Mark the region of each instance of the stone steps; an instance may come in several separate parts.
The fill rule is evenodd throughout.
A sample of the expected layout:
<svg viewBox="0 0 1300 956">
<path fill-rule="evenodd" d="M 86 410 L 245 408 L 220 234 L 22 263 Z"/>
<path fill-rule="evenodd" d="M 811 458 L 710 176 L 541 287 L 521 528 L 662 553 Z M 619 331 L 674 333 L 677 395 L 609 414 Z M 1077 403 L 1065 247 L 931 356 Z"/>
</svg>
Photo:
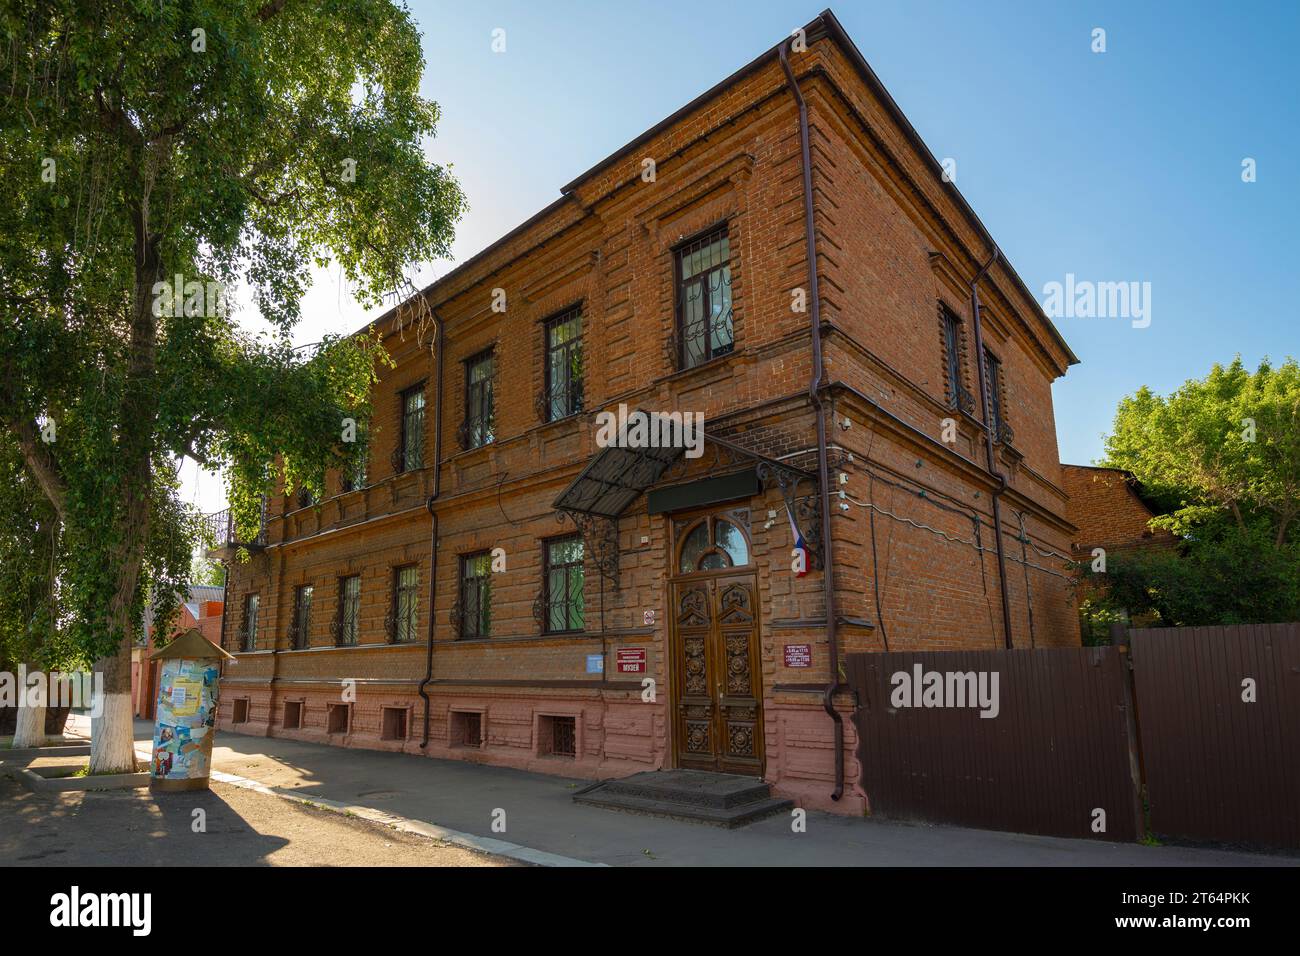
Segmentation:
<svg viewBox="0 0 1300 956">
<path fill-rule="evenodd" d="M 794 808 L 793 800 L 773 798 L 769 785 L 756 778 L 691 770 L 644 771 L 626 778 L 601 782 L 575 794 L 573 798 L 576 803 L 608 809 L 679 819 L 733 828 L 746 825 L 764 817 Z"/>
</svg>

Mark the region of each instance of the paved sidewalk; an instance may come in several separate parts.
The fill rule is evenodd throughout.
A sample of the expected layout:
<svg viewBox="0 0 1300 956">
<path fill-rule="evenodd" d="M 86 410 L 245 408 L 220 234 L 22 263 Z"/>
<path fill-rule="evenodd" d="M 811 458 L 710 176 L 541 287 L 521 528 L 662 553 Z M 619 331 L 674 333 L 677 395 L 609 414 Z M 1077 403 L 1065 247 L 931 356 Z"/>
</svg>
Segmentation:
<svg viewBox="0 0 1300 956">
<path fill-rule="evenodd" d="M 454 761 L 219 732 L 214 751 L 214 768 L 301 798 L 331 800 L 380 810 L 406 818 L 574 858 L 613 865 L 1058 866 L 1300 866 L 1300 858 L 1165 846 L 1155 847 L 855 819 L 810 811 L 805 833 L 792 833 L 790 817 L 781 814 L 737 831 L 575 805 L 570 797 L 589 782 Z M 152 727 L 148 722 L 136 722 L 136 740 L 147 751 Z M 505 811 L 506 832 L 492 831 L 493 814 Z"/>
</svg>

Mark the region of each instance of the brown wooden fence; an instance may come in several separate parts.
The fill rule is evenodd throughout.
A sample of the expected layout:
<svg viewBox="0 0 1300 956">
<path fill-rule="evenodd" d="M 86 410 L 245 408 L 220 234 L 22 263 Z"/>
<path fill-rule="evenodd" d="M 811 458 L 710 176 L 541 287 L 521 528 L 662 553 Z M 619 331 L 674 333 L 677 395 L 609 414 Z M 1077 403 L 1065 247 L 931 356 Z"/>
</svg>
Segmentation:
<svg viewBox="0 0 1300 956">
<path fill-rule="evenodd" d="M 1145 832 L 1140 794 L 1145 780 L 1151 830 L 1158 835 L 1195 840 L 1300 848 L 1300 624 L 1131 630 L 1132 670 L 1122 647 L 850 654 L 846 674 L 858 697 L 857 724 L 862 785 L 875 815 L 1021 832 L 1119 840 L 1139 839 Z M 903 673 L 913 682 L 919 673 L 998 675 L 998 716 L 982 719 L 976 706 L 924 706 L 923 698 L 894 699 Z M 1093 829 L 1098 809 L 1105 811 L 1106 831 Z"/>
<path fill-rule="evenodd" d="M 1206 840 L 1300 847 L 1300 623 L 1232 627 L 1137 629 L 1130 630 L 1138 701 L 1138 716 L 1152 830 L 1159 835 Z"/>
<path fill-rule="evenodd" d="M 906 652 L 849 654 L 848 676 L 860 699 L 856 720 L 863 785 L 874 815 L 1023 832 L 1114 840 L 1136 840 L 1142 832 L 1129 687 L 1122 656 L 1115 647 L 953 652 Z M 915 687 L 918 665 L 921 673 L 955 674 L 998 675 L 997 716 L 981 718 L 978 706 L 898 706 L 893 694 L 905 692 L 904 678 Z"/>
</svg>

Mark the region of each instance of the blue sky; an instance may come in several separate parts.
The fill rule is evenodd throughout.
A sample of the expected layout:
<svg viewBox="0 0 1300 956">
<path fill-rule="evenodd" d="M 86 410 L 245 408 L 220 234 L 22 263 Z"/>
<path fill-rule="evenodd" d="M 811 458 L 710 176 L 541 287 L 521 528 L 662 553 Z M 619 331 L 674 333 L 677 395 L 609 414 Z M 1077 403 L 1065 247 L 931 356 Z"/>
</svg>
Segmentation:
<svg viewBox="0 0 1300 956">
<path fill-rule="evenodd" d="M 1071 272 L 1080 280 L 1150 282 L 1150 327 L 1134 328 L 1128 319 L 1062 318 L 1056 324 L 1082 362 L 1053 386 L 1061 460 L 1086 463 L 1098 457 L 1118 399 L 1144 384 L 1165 392 L 1240 353 L 1248 364 L 1300 354 L 1297 326 L 1300 121 L 1300 3 L 1096 2 L 843 2 L 832 9 L 937 158 L 957 160 L 957 184 L 1034 294 Z M 433 162 L 452 163 L 471 206 L 453 249 L 461 262 L 555 199 L 561 186 L 819 14 L 822 5 L 758 0 L 737 5 L 685 2 L 413 3 L 410 7 L 424 34 L 425 93 L 443 107 L 439 134 L 427 149 Z M 316 341 L 324 331 L 351 332 L 367 318 L 328 270 L 308 294 L 297 341 Z M 186 463 L 186 496 L 211 511 L 225 500 L 220 478 L 199 475 Z M 454 264 L 437 262 L 419 270 L 419 282 L 431 281 Z M 1242 183 L 1240 163 L 1248 156 L 1257 162 L 1257 182 Z M 1092 53 L 1092 30 L 1106 30 L 1106 53 Z M 505 53 L 490 49 L 495 28 L 505 29 Z"/>
</svg>

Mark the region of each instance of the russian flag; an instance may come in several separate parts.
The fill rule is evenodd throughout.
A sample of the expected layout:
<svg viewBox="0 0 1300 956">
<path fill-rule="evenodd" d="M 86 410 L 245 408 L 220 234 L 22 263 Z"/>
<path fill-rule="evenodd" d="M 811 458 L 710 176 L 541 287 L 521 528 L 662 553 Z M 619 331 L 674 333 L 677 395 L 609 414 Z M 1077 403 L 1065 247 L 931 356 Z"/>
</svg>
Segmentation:
<svg viewBox="0 0 1300 956">
<path fill-rule="evenodd" d="M 792 554 L 792 558 L 801 556 L 802 560 L 798 563 L 801 570 L 794 571 L 796 577 L 806 576 L 809 563 L 809 556 L 807 547 L 803 537 L 796 524 L 789 506 L 787 504 L 787 514 L 790 524 L 794 543 L 793 548 L 798 554 Z"/>
</svg>

